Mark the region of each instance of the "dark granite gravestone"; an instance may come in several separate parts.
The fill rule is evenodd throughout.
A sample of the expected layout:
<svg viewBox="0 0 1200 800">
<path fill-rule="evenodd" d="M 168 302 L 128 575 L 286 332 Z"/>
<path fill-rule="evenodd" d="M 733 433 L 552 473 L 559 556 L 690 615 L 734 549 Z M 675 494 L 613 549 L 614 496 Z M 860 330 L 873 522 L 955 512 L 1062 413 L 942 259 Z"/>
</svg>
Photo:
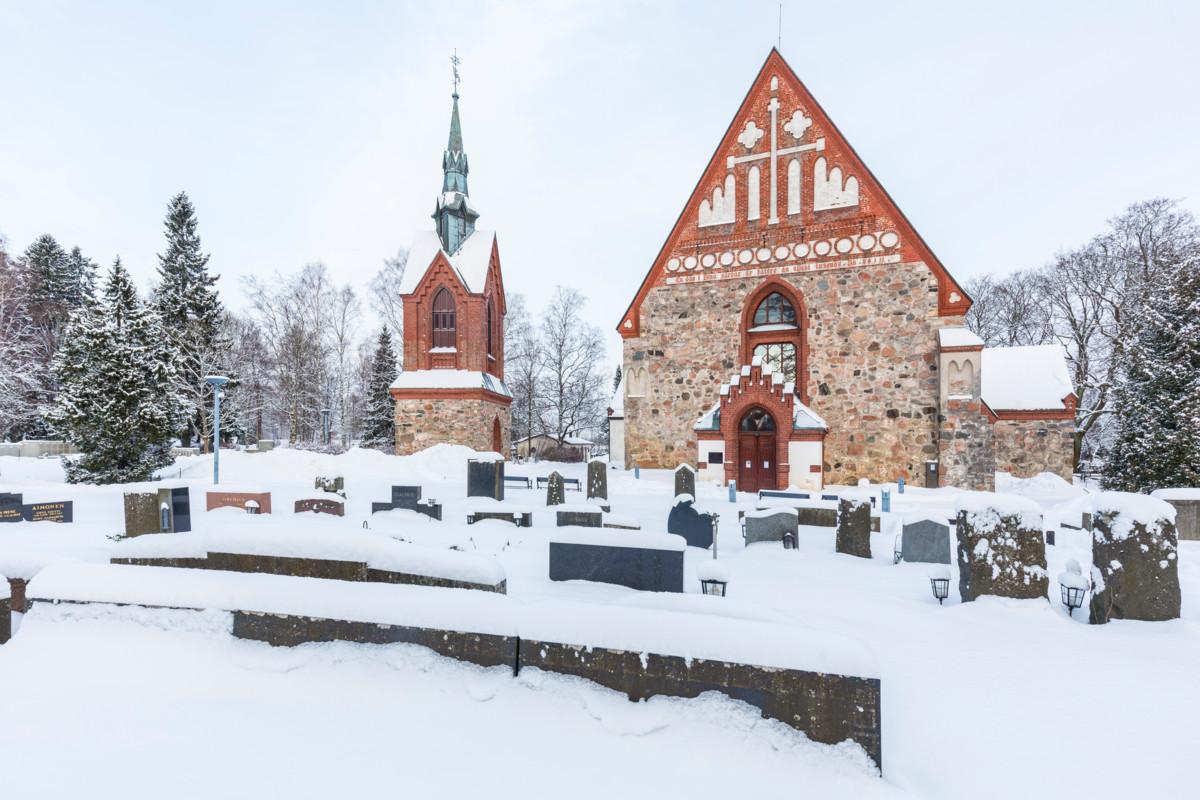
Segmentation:
<svg viewBox="0 0 1200 800">
<path fill-rule="evenodd" d="M 1046 598 L 1049 584 L 1041 519 L 1035 521 L 1022 512 L 1003 508 L 993 508 L 989 514 L 959 510 L 956 522 L 957 556 L 960 581 L 960 597 L 963 602 L 973 601 L 984 594 L 1019 599 Z M 978 530 L 972 519 L 977 516 L 985 521 Z"/>
<path fill-rule="evenodd" d="M 835 552 L 871 559 L 870 537 L 871 529 L 871 508 L 869 500 L 843 497 L 839 501 L 837 513 L 836 541 Z"/>
<path fill-rule="evenodd" d="M 565 488 L 562 475 L 555 471 L 550 473 L 547 483 L 546 506 L 562 505 L 565 501 Z"/>
<path fill-rule="evenodd" d="M 22 505 L 22 519 L 33 522 L 46 521 L 60 523 L 68 523 L 73 522 L 73 501 L 52 501 Z"/>
<path fill-rule="evenodd" d="M 597 507 L 594 511 L 581 508 L 571 508 L 564 510 L 560 509 L 556 513 L 557 527 L 574 526 L 598 528 L 602 527 L 603 517 L 602 511 Z"/>
<path fill-rule="evenodd" d="M 647 547 L 631 547 L 588 543 L 584 541 L 552 541 L 549 545 L 549 578 L 554 581 L 573 580 L 584 580 L 621 585 L 638 590 L 664 592 L 682 592 L 684 553 L 681 549 L 655 549 Z"/>
<path fill-rule="evenodd" d="M 675 504 L 669 514 L 667 527 L 669 533 L 683 536 L 688 546 L 706 549 L 711 547 L 713 543 L 713 536 L 717 521 L 717 515 L 713 514 L 701 513 L 694 508 L 694 502 L 685 500 Z"/>
<path fill-rule="evenodd" d="M 312 512 L 332 515 L 337 516 L 344 516 L 344 503 L 330 498 L 307 498 L 294 501 L 294 513 Z"/>
<path fill-rule="evenodd" d="M 950 530 L 948 525 L 929 519 L 923 519 L 903 525 L 901 540 L 902 560 L 908 562 L 951 564 Z"/>
<path fill-rule="evenodd" d="M 489 497 L 498 501 L 504 501 L 504 461 L 489 459 L 468 459 L 467 497 Z"/>
<path fill-rule="evenodd" d="M 607 474 L 607 466 L 603 461 L 594 460 L 587 463 L 587 498 L 608 500 Z"/>
<path fill-rule="evenodd" d="M 690 465 L 682 464 L 675 469 L 674 476 L 674 490 L 675 496 L 683 494 L 687 494 L 695 497 L 696 489 L 695 483 L 696 479 L 695 471 Z"/>
<path fill-rule="evenodd" d="M 175 487 L 170 490 L 172 528 L 174 532 L 191 532 L 190 513 L 190 492 L 188 487 Z"/>
<path fill-rule="evenodd" d="M 782 508 L 747 513 L 743 520 L 743 529 L 746 545 L 761 542 L 773 542 L 782 543 L 786 534 L 790 534 L 794 538 L 798 536 L 798 514 L 792 509 Z"/>
<path fill-rule="evenodd" d="M 1178 538 L 1175 526 L 1170 520 L 1169 509 L 1152 522 L 1141 519 L 1124 519 L 1118 511 L 1098 509 L 1093 517 L 1093 590 L 1090 606 L 1092 624 L 1104 624 L 1113 619 L 1162 621 L 1179 618 L 1181 610 L 1181 594 L 1178 571 Z"/>
<path fill-rule="evenodd" d="M 393 508 L 399 509 L 416 510 L 422 496 L 422 486 L 396 485 L 391 486 L 391 504 Z"/>
<path fill-rule="evenodd" d="M 19 493 L 0 493 L 0 523 L 7 522 L 20 522 L 23 518 L 22 509 L 23 495 Z"/>
</svg>

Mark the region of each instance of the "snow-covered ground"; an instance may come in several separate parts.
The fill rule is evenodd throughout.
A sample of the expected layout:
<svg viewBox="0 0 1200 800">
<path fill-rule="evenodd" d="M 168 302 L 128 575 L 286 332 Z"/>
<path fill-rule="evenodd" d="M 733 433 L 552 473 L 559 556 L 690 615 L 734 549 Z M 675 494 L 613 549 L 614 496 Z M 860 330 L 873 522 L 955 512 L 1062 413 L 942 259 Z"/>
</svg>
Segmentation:
<svg viewBox="0 0 1200 800">
<path fill-rule="evenodd" d="M 1184 796 L 1194 781 L 1188 758 L 1200 748 L 1200 692 L 1195 682 L 1200 640 L 1200 545 L 1184 541 L 1179 548 L 1184 618 L 1168 623 L 1117 622 L 1096 628 L 1066 616 L 1051 580 L 1051 602 L 986 599 L 961 605 L 955 580 L 944 608 L 931 597 L 925 565 L 891 563 L 896 526 L 906 512 L 952 512 L 957 491 L 909 489 L 893 502 L 869 561 L 836 554 L 832 530 L 803 528 L 799 551 L 741 543 L 736 509 L 753 507 L 755 498 L 699 482 L 697 505 L 720 514 L 719 554 L 731 575 L 726 619 L 780 632 L 817 631 L 852 638 L 873 653 L 882 683 L 883 777 L 879 777 L 856 745 L 822 746 L 721 696 L 631 704 L 615 693 L 562 675 L 478 669 L 405 646 L 311 645 L 287 651 L 230 639 L 220 613 L 36 607 L 1 653 L 0 785 L 17 796 L 154 795 L 238 797 L 392 794 L 607 796 L 1025 797 Z M 466 526 L 465 450 L 441 446 L 408 459 L 359 450 L 337 457 L 283 449 L 261 454 L 222 453 L 222 487 L 272 490 L 272 519 L 201 510 L 212 467 L 209 457 L 184 458 L 164 476 L 192 482 L 193 526 L 200 532 L 343 534 L 395 536 L 430 547 L 455 546 L 496 557 L 507 573 L 509 596 L 532 607 L 582 601 L 614 607 L 649 601 L 624 587 L 547 579 L 547 538 L 556 530 L 542 490 L 507 489 L 509 499 L 534 510 L 535 528 L 517 529 L 500 522 Z M 76 524 L 0 524 L 0 573 L 26 570 L 61 558 L 106 561 L 122 524 L 121 487 L 64 486 L 57 461 L 0 458 L 0 491 L 22 491 L 28 501 L 73 499 Z M 612 512 L 639 520 L 644 531 L 663 532 L 674 489 L 669 471 L 609 472 Z M 1001 481 L 1000 490 L 1034 499 L 1052 519 L 1076 520 L 1085 490 L 1044 475 L 1028 481 Z M 349 496 L 346 518 L 291 514 L 292 501 L 311 492 L 317 474 L 343 474 Z M 445 506 L 442 524 L 408 512 L 368 513 L 399 483 L 419 483 Z M 1048 555 L 1051 577 L 1071 559 L 1090 565 L 1087 533 L 1062 529 Z M 547 475 L 552 468 L 582 479 L 584 465 L 509 464 L 507 475 Z M 695 569 L 711 556 L 690 548 L 686 554 L 687 592 L 699 592 Z"/>
</svg>

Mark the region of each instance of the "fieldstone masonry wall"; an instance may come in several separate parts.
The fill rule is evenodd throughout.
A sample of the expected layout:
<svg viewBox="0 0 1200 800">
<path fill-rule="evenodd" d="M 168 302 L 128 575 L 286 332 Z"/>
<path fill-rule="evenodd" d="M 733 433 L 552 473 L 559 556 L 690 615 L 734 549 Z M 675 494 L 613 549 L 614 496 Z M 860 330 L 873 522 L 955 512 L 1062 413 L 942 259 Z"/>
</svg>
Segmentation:
<svg viewBox="0 0 1200 800">
<path fill-rule="evenodd" d="M 479 451 L 493 451 L 492 431 L 495 418 L 499 417 L 502 436 L 501 452 L 506 453 L 509 447 L 510 412 L 508 406 L 479 399 L 441 398 L 401 399 L 396 401 L 396 455 L 408 455 L 440 443 L 446 442 L 463 445 Z"/>
<path fill-rule="evenodd" d="M 939 418 L 939 478 L 941 485 L 953 486 L 980 491 L 993 491 L 995 484 L 995 450 L 993 438 L 993 424 L 989 421 L 979 399 L 968 400 L 948 399 Z"/>
<path fill-rule="evenodd" d="M 937 328 L 962 322 L 958 317 L 937 317 L 937 280 L 922 261 L 782 276 L 801 293 L 807 309 L 807 374 L 796 379 L 805 383 L 809 404 L 831 427 L 825 442 L 825 481 L 850 484 L 863 477 L 878 481 L 923 475 L 923 461 L 938 458 L 938 401 Z M 718 400 L 719 387 L 740 364 L 741 324 L 744 303 L 762 281 L 760 277 L 655 286 L 641 306 L 641 336 L 623 341 L 626 370 L 645 368 L 644 395 L 632 381 L 625 403 L 627 466 L 668 468 L 695 460 L 696 441 L 692 427 L 696 419 Z"/>
<path fill-rule="evenodd" d="M 1033 477 L 1043 472 L 1052 472 L 1070 483 L 1073 475 L 1073 460 L 1075 424 L 1073 420 L 1000 420 L 992 424 L 995 455 L 995 470 L 1011 473 L 1014 477 L 1023 478 Z"/>
</svg>

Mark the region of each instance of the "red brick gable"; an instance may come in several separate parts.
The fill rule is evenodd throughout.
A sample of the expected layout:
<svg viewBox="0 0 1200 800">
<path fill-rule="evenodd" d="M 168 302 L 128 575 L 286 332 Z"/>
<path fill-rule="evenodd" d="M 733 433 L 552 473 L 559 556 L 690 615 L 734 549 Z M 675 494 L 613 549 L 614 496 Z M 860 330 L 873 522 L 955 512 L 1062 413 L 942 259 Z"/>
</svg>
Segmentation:
<svg viewBox="0 0 1200 800">
<path fill-rule="evenodd" d="M 503 326 L 506 305 L 497 243 L 493 241 L 482 292 L 470 292 L 444 251 L 439 250 L 432 259 L 412 292 L 402 295 L 404 310 L 403 352 L 405 370 L 454 369 L 487 372 L 503 380 L 504 351 Z M 434 297 L 443 286 L 454 296 L 456 319 L 456 344 L 454 353 L 433 352 L 432 309 Z M 490 298 L 493 304 L 493 354 L 489 357 L 487 349 L 487 304 Z"/>
<path fill-rule="evenodd" d="M 970 307 L 970 300 L 777 51 L 772 49 L 617 329 L 625 339 L 640 334 L 640 306 L 650 289 L 658 285 L 726 278 L 767 276 L 892 263 L 924 262 L 937 275 L 938 309 L 940 315 L 962 315 Z M 771 151 L 775 153 L 774 192 L 772 192 Z M 798 192 L 789 189 L 799 170 Z M 751 192 L 756 168 L 758 192 Z"/>
</svg>

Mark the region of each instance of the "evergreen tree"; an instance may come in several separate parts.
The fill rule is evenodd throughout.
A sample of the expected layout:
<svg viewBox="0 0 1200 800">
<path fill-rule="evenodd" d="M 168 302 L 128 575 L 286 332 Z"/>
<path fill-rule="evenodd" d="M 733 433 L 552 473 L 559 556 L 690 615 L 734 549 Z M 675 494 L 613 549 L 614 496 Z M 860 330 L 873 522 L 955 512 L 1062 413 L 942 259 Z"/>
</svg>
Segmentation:
<svg viewBox="0 0 1200 800">
<path fill-rule="evenodd" d="M 76 245 L 66 257 L 65 272 L 65 289 L 64 300 L 72 310 L 81 306 L 94 294 L 98 265 L 82 254 L 80 248 Z"/>
<path fill-rule="evenodd" d="M 24 259 L 29 278 L 30 302 L 39 316 L 52 319 L 58 315 L 67 298 L 71 295 L 69 273 L 68 255 L 53 236 L 47 234 L 41 236 L 28 247 L 24 255 Z"/>
<path fill-rule="evenodd" d="M 171 463 L 170 440 L 177 421 L 178 400 L 174 390 L 175 372 L 170 348 L 157 313 L 140 301 L 130 276 L 118 260 L 114 263 L 100 299 L 89 299 L 73 313 L 62 344 L 53 362 L 59 385 L 58 398 L 48 417 L 57 432 L 78 447 L 83 456 L 63 459 L 68 482 L 107 483 L 149 480 L 155 470 Z"/>
<path fill-rule="evenodd" d="M 619 388 L 621 383 L 622 377 L 622 367 L 619 363 L 616 368 L 614 377 L 613 382 L 613 390 L 614 394 Z"/>
<path fill-rule="evenodd" d="M 1131 304 L 1132 330 L 1112 393 L 1112 408 L 1115 418 L 1116 436 L 1105 464 L 1103 481 L 1105 488 L 1144 492 L 1167 487 L 1200 485 L 1200 256 L 1192 253 L 1143 290 L 1141 302 Z"/>
<path fill-rule="evenodd" d="M 367 398 L 365 404 L 365 416 L 362 442 L 363 446 L 394 452 L 395 444 L 395 403 L 389 391 L 396 374 L 396 356 L 388 328 L 384 326 L 379 336 L 376 350 L 373 358 Z"/>
<path fill-rule="evenodd" d="M 185 192 L 181 192 L 170 201 L 164 226 L 167 242 L 166 251 L 159 255 L 159 284 L 155 298 L 155 303 L 177 360 L 177 391 L 182 403 L 182 427 L 177 436 L 185 445 L 195 436 L 206 446 L 211 435 L 205 409 L 212 404 L 212 389 L 202 382 L 204 374 L 217 373 L 231 375 L 229 360 L 231 344 L 224 334 L 224 311 L 215 288 L 217 277 L 210 275 L 207 268 L 209 256 L 202 252 L 194 207 Z M 237 383 L 235 379 L 224 388 L 226 392 L 236 391 Z M 231 431 L 237 423 L 231 417 L 228 421 Z"/>
</svg>

